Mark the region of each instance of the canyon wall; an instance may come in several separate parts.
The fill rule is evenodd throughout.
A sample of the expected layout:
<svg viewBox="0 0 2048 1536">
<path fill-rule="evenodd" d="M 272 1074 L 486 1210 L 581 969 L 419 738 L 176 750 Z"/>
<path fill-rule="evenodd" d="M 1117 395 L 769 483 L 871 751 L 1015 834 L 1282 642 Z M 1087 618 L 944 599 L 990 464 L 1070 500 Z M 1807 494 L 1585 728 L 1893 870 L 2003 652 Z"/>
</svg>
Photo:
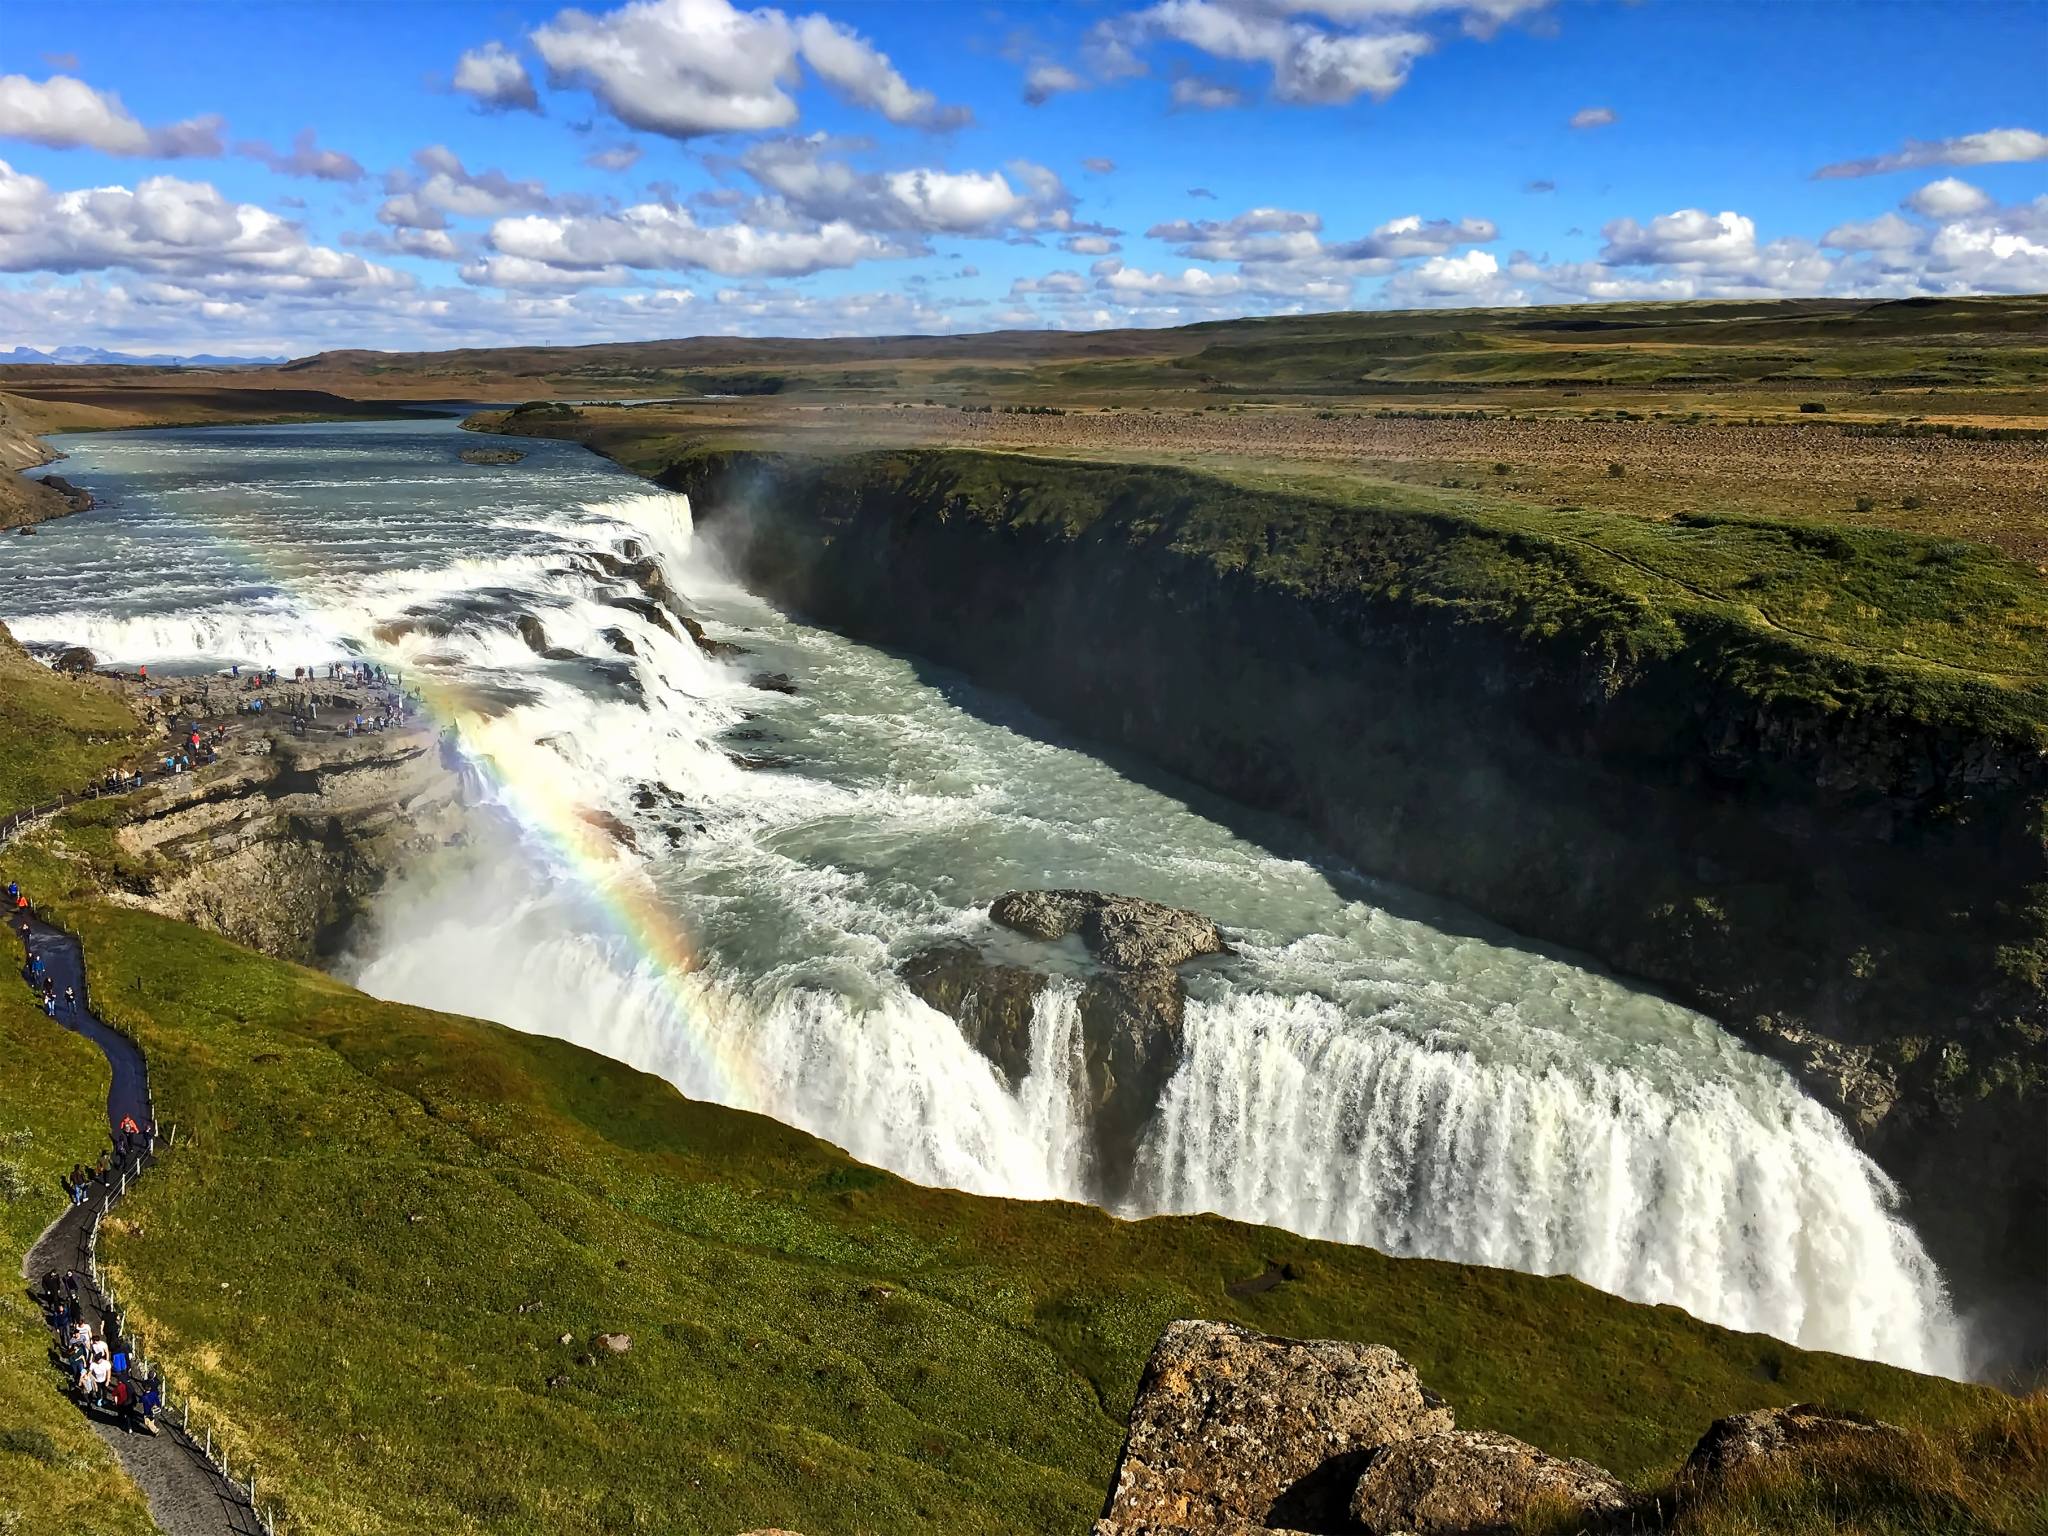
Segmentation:
<svg viewBox="0 0 2048 1536">
<path fill-rule="evenodd" d="M 824 626 L 930 658 L 1207 789 L 1303 821 L 1365 871 L 1457 902 L 1524 934 L 1574 948 L 1699 1006 L 1784 1061 L 1847 1120 L 1910 1196 L 1908 1213 L 2006 1354 L 2042 1349 L 2040 1237 L 2048 1220 L 2048 987 L 2048 757 L 2033 700 L 1946 682 L 1936 688 L 1705 612 L 1674 615 L 1600 582 L 1567 554 L 1462 522 L 1238 488 L 1176 471 L 925 450 L 822 460 L 698 451 L 658 477 L 691 496 L 700 531 L 754 588 Z"/>
</svg>

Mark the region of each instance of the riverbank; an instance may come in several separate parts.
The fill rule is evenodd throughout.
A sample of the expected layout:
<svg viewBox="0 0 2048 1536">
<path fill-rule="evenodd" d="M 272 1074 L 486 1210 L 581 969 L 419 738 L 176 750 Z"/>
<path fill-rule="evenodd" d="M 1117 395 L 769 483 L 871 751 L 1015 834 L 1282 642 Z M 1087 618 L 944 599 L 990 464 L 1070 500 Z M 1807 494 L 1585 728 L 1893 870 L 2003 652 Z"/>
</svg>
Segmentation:
<svg viewBox="0 0 2048 1536">
<path fill-rule="evenodd" d="M 1679 994 L 1786 1061 L 1891 1172 L 1969 1311 L 2008 1360 L 2039 1359 L 2039 1214 L 2047 1207 L 2048 871 L 2048 687 L 2037 637 L 2048 633 L 2048 592 L 2026 568 L 1970 546 L 1891 534 L 1697 517 L 1647 525 L 1554 512 L 1504 520 L 1396 510 L 1155 468 L 914 449 L 840 457 L 729 452 L 563 417 L 478 423 L 582 439 L 693 498 L 700 527 L 754 587 L 833 629 L 925 655 L 1236 800 L 1300 818 L 1368 871 L 1455 899 L 1526 934 L 1566 944 Z"/>
</svg>

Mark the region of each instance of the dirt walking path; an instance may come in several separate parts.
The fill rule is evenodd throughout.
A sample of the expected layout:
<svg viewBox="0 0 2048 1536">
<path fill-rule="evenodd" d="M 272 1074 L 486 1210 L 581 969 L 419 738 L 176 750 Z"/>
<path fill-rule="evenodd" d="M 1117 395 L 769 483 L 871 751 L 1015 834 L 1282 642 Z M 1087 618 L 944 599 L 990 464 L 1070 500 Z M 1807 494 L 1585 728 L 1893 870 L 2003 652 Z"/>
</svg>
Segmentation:
<svg viewBox="0 0 2048 1536">
<path fill-rule="evenodd" d="M 166 1415 L 154 1435 L 131 1431 L 93 1411 L 81 1410 L 146 1498 L 157 1527 L 165 1536 L 264 1536 L 264 1528 L 245 1493 L 228 1482 L 206 1459 L 201 1449 Z M 60 999 L 70 987 L 78 1004 L 58 1008 L 54 1021 L 100 1046 L 113 1071 L 108 1103 L 108 1127 L 120 1146 L 120 1128 L 125 1117 L 144 1127 L 154 1125 L 144 1057 L 134 1043 L 105 1023 L 90 1009 L 79 940 L 32 917 L 25 940 L 29 957 L 40 957 Z M 76 1273 L 82 1314 L 115 1341 L 119 1329 L 91 1276 L 90 1251 L 94 1216 L 102 1210 L 97 1192 L 53 1222 L 24 1257 L 21 1273 L 38 1302 L 44 1275 Z M 135 1178 L 150 1161 L 140 1153 L 114 1166 Z M 106 1197 L 109 1207 L 121 1198 L 119 1181 Z"/>
</svg>

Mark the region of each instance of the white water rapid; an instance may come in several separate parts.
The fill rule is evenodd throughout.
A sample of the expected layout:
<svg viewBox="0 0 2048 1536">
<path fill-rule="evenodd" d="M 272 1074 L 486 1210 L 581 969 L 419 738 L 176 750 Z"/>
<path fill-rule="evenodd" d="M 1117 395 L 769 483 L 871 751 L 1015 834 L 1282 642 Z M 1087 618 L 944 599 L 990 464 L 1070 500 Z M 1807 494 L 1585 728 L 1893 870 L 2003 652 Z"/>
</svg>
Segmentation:
<svg viewBox="0 0 2048 1536">
<path fill-rule="evenodd" d="M 894 975 L 906 955 L 954 939 L 1041 964 L 1047 955 L 988 923 L 987 901 L 1014 887 L 1087 886 L 1194 906 L 1225 925 L 1237 954 L 1190 970 L 1189 1048 L 1144 1139 L 1130 1212 L 1207 1210 L 1382 1249 L 1552 1273 L 1798 1343 L 1953 1374 L 1964 1362 L 1942 1286 L 1879 1172 L 1780 1068 L 1746 1050 L 1708 1019 L 1327 863 L 1295 835 L 1175 786 L 1143 784 L 1031 718 L 939 671 L 802 626 L 731 584 L 693 546 L 688 507 L 562 445 L 540 444 L 512 471 L 462 467 L 446 426 L 379 425 L 99 436 L 69 443 L 104 507 L 44 529 L 30 568 L 0 547 L 1 616 L 24 640 L 86 644 L 105 658 L 153 663 L 320 662 L 347 649 L 444 689 L 477 785 L 475 850 L 401 883 L 350 969 L 366 990 L 567 1038 L 667 1077 L 686 1092 L 770 1113 L 917 1180 L 1026 1197 L 1086 1197 L 1075 987 L 1059 984 L 1039 1001 L 1030 1070 L 1015 1089 Z M 726 662 L 615 599 L 644 595 L 595 560 L 633 546 L 653 557 L 711 631 L 750 652 Z M 544 660 L 517 633 L 524 613 L 577 660 Z M 750 686 L 760 672 L 788 673 L 794 697 Z M 604 823 L 631 828 L 631 843 L 591 834 Z"/>
</svg>

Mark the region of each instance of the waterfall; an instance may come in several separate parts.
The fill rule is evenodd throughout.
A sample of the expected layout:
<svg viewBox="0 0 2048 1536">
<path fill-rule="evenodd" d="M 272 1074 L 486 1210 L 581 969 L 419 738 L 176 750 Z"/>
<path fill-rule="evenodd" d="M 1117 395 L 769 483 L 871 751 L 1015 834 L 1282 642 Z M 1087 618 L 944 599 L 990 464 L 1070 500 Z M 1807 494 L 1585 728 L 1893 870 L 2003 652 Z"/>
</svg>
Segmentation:
<svg viewBox="0 0 2048 1536">
<path fill-rule="evenodd" d="M 1782 1076 L 1662 1088 L 1621 1067 L 1589 1062 L 1575 1072 L 1484 1064 L 1462 1049 L 1433 1049 L 1394 1029 L 1340 1021 L 1321 999 L 1242 996 L 1189 1008 L 1187 1058 L 1169 1087 L 1141 1157 L 1141 1203 L 1151 1211 L 1217 1211 L 1402 1255 L 1427 1255 L 1545 1274 L 1569 1273 L 1601 1289 L 1647 1302 L 1668 1302 L 1729 1327 L 1772 1334 L 1803 1345 L 1955 1374 L 1963 1363 L 1938 1276 L 1909 1229 L 1891 1213 L 1892 1189 L 1836 1120 Z"/>
<path fill-rule="evenodd" d="M 896 978 L 896 965 L 932 942 L 997 944 L 984 904 L 1017 885 L 1086 885 L 1197 905 L 1230 927 L 1236 954 L 1193 979 L 1184 1056 L 1144 1134 L 1125 1214 L 1206 1211 L 1387 1251 L 1576 1276 L 1600 1289 L 1810 1346 L 1956 1374 L 1962 1347 L 1940 1283 L 1881 1174 L 1782 1068 L 1743 1049 L 1710 1021 L 1563 959 L 1397 917 L 1320 867 L 1256 845 L 1072 747 L 965 708 L 911 664 L 802 626 L 722 582 L 695 548 L 686 499 L 647 491 L 582 455 L 511 478 L 410 479 L 322 547 L 357 495 L 333 449 L 313 474 L 281 454 L 262 461 L 264 514 L 236 524 L 235 570 L 318 569 L 317 582 L 279 576 L 260 592 L 183 597 L 182 565 L 217 558 L 219 538 L 172 518 L 144 489 L 36 543 L 43 606 L 4 615 L 19 634 L 133 661 L 199 657 L 292 665 L 361 650 L 480 702 L 459 723 L 479 804 L 467 859 L 413 872 L 388 891 L 348 971 L 367 991 L 571 1040 L 666 1078 L 687 1094 L 775 1116 L 912 1179 L 989 1194 L 1082 1200 L 1095 1185 L 1076 983 L 1058 978 L 1036 998 L 1027 1073 L 1014 1085 Z M 593 557 L 638 542 L 715 626 L 754 653 L 734 662 L 707 656 Z M 151 464 L 175 434 L 79 445 Z M 753 772 L 729 746 L 741 732 L 779 755 L 784 766 Z M 535 656 L 516 626 L 536 614 L 566 659 Z M 753 671 L 796 674 L 794 699 L 749 687 Z M 613 846 L 592 825 L 629 828 Z"/>
</svg>

